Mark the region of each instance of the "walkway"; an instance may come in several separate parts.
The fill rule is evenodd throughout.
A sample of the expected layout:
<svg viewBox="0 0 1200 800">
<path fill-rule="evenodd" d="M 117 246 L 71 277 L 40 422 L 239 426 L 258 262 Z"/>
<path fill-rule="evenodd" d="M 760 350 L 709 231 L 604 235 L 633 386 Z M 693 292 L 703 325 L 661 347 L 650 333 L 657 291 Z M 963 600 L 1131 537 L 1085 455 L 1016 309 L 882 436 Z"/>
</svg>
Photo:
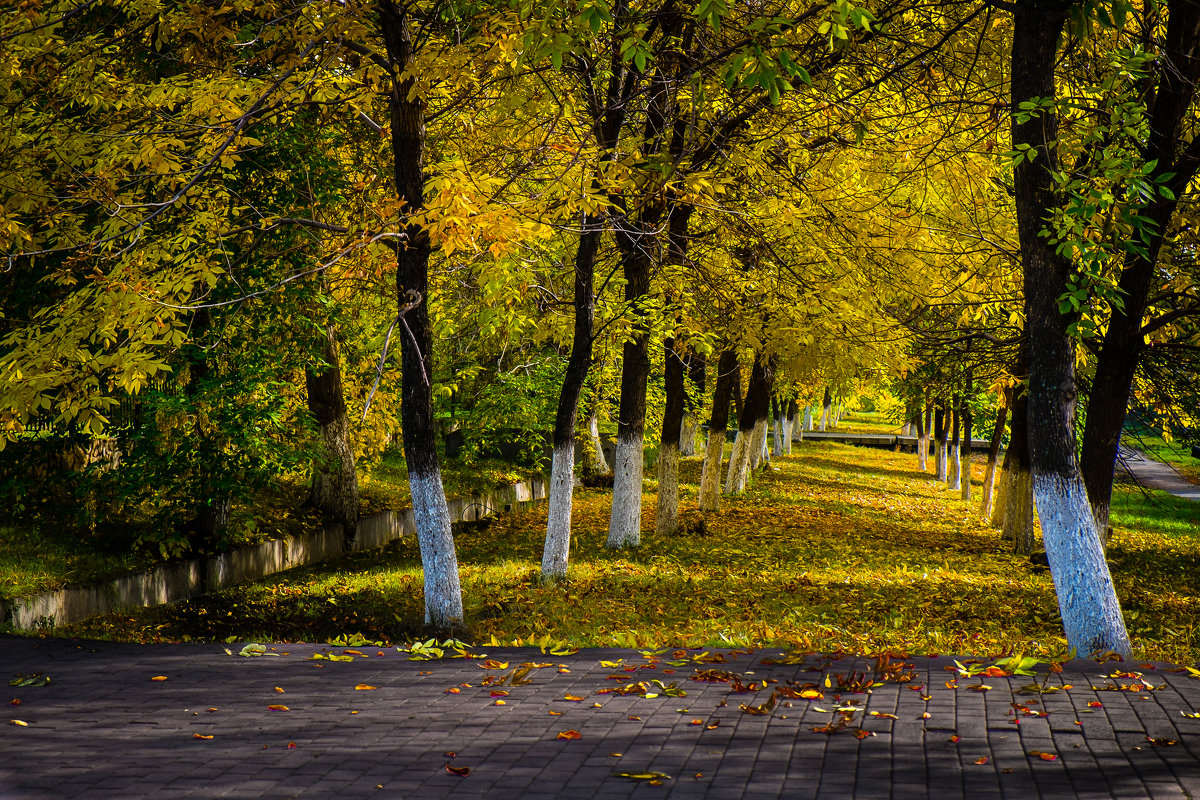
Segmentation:
<svg viewBox="0 0 1200 800">
<path fill-rule="evenodd" d="M 1118 463 L 1141 484 L 1148 488 L 1162 490 L 1184 499 L 1200 502 L 1200 486 L 1189 481 L 1168 464 L 1155 460 L 1141 451 L 1122 445 L 1118 457 Z"/>
<path fill-rule="evenodd" d="M 1071 687 L 1045 694 L 1020 693 L 1030 677 L 956 677 L 949 657 L 907 659 L 884 668 L 889 675 L 912 671 L 909 682 L 884 682 L 865 694 L 850 685 L 876 673 L 873 660 L 811 656 L 781 660 L 779 651 L 666 652 L 648 658 L 634 651 L 594 650 L 558 657 L 530 649 L 488 648 L 486 658 L 415 662 L 393 648 L 278 645 L 259 657 L 239 657 L 240 645 L 135 645 L 0 637 L 0 671 L 7 679 L 48 685 L 8 686 L 12 703 L 0 731 L 0 797 L 9 800 L 53 798 L 518 798 L 756 798 L 892 800 L 976 798 L 1197 798 L 1200 789 L 1200 679 L 1166 665 L 1071 662 L 1048 685 Z M 642 682 L 647 696 L 612 692 Z M 698 682 L 693 674 L 726 682 Z"/>
</svg>

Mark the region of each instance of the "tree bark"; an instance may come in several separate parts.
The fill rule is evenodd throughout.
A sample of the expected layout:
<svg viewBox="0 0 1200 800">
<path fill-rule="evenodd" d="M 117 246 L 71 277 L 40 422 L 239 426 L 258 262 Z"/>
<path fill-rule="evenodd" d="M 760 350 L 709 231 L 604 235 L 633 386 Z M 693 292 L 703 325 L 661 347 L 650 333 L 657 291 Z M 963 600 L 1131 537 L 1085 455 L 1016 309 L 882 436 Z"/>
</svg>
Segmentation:
<svg viewBox="0 0 1200 800">
<path fill-rule="evenodd" d="M 961 490 L 961 475 L 962 467 L 960 457 L 960 442 L 961 414 L 959 404 L 959 400 L 956 396 L 952 401 L 950 412 L 951 437 L 948 452 L 948 461 L 946 482 L 949 489 L 956 490 Z"/>
<path fill-rule="evenodd" d="M 1059 168 L 1053 143 L 1058 139 L 1056 113 L 1050 108 L 1022 123 L 1014 112 L 1011 138 L 1015 150 L 1026 148 L 1029 156 L 1014 168 L 1014 181 L 1019 239 L 1022 259 L 1029 358 L 1028 426 L 1033 484 L 1046 550 L 1068 644 L 1081 655 L 1110 651 L 1129 657 L 1131 646 L 1076 459 L 1074 420 L 1077 389 L 1075 379 L 1075 346 L 1067 331 L 1071 319 L 1059 311 L 1059 299 L 1065 292 L 1072 265 L 1041 235 L 1048 213 L 1059 201 L 1053 190 L 1052 171 Z M 1051 100 L 1055 97 L 1054 74 L 1058 40 L 1070 6 L 1054 0 L 1018 0 L 1015 6 L 1011 68 L 1012 106 L 1015 112 L 1023 103 Z"/>
<path fill-rule="evenodd" d="M 927 428 L 925 422 L 925 412 L 924 408 L 919 408 L 916 420 L 916 447 L 918 458 L 918 467 L 921 472 L 927 472 L 927 467 L 928 446 L 927 437 Z"/>
<path fill-rule="evenodd" d="M 773 454 L 777 457 L 784 455 L 784 430 L 785 424 L 783 419 L 782 408 L 777 398 L 773 396 L 771 399 L 771 404 L 773 420 L 773 426 L 772 431 L 773 435 L 772 444 L 774 449 Z"/>
<path fill-rule="evenodd" d="M 1036 546 L 1032 475 L 1029 458 L 1028 407 L 1028 397 L 1024 391 L 1015 391 L 1011 419 L 1010 445 L 1006 455 L 1002 499 L 1002 537 L 1012 543 L 1014 552 L 1027 555 L 1033 552 Z M 1023 355 L 1018 358 L 1023 366 L 1027 357 Z"/>
<path fill-rule="evenodd" d="M 970 502 L 972 494 L 971 467 L 973 424 L 973 415 L 968 403 L 964 402 L 961 408 L 960 415 L 962 421 L 963 433 L 960 447 L 959 460 L 960 466 L 958 470 L 962 499 Z"/>
<path fill-rule="evenodd" d="M 398 266 L 396 280 L 401 336 L 402 386 L 401 418 L 411 497 L 423 567 L 426 623 L 447 630 L 462 622 L 463 611 L 456 553 L 437 455 L 432 403 L 432 336 L 428 307 L 428 263 L 431 247 L 427 233 L 417 225 L 406 224 L 407 240 L 396 248 Z M 424 208 L 424 181 L 423 163 L 425 144 L 424 100 L 412 96 L 416 79 L 405 74 L 412 60 L 413 46 L 406 5 L 397 5 L 391 0 L 380 0 L 379 25 L 395 78 L 389 94 L 395 185 L 405 214 L 410 216 Z"/>
<path fill-rule="evenodd" d="M 705 457 L 703 464 L 698 504 L 701 513 L 719 510 L 723 451 L 728 423 L 730 402 L 735 383 L 740 382 L 740 371 L 736 352 L 732 349 L 723 351 L 719 357 L 713 395 Z"/>
<path fill-rule="evenodd" d="M 679 504 L 679 483 L 678 472 L 680 453 L 679 442 L 684 410 L 685 378 L 685 366 L 676 348 L 675 338 L 667 338 L 664 344 L 665 405 L 658 459 L 658 485 L 656 511 L 656 532 L 660 534 L 674 534 L 678 528 Z"/>
<path fill-rule="evenodd" d="M 995 492 L 995 480 L 999 453 L 1005 428 L 1008 409 L 1011 404 L 1011 389 L 1005 389 L 1003 401 L 997 411 L 996 421 L 990 438 L 987 465 L 981 495 L 981 501 L 979 514 L 982 519 L 991 519 Z"/>
<path fill-rule="evenodd" d="M 565 577 L 568 570 L 573 502 L 575 434 L 579 401 L 591 365 L 594 334 L 595 300 L 594 289 L 594 267 L 602 229 L 602 219 L 584 213 L 574 268 L 574 326 L 572 347 L 563 381 L 555 419 L 548 504 L 548 519 L 541 566 L 542 582 L 551 582 Z M 595 422 L 596 411 L 594 405 L 589 427 Z M 597 456 L 603 461 L 603 450 Z"/>
<path fill-rule="evenodd" d="M 680 433 L 680 456 L 685 457 L 695 456 L 696 452 L 696 439 L 699 427 L 699 413 L 705 391 L 706 361 L 702 356 L 693 352 L 689 352 L 685 365 L 689 380 L 695 391 L 688 391 L 685 395 L 686 405 Z"/>
<path fill-rule="evenodd" d="M 739 420 L 739 428 L 730 462 L 726 485 L 727 493 L 739 493 L 745 491 L 748 474 L 755 460 L 755 452 L 760 452 L 765 440 L 765 420 L 768 414 L 769 398 L 774 369 L 772 364 L 757 353 Z M 763 438 L 756 438 L 755 431 L 761 420 Z"/>
<path fill-rule="evenodd" d="M 597 392 L 590 404 L 587 418 L 585 440 L 583 450 L 583 468 L 586 473 L 596 475 L 610 475 L 611 471 L 605 455 L 599 431 L 599 413 L 600 399 Z"/>
<path fill-rule="evenodd" d="M 947 419 L 946 408 L 944 402 L 938 402 L 935 408 L 934 421 L 935 461 L 936 479 L 945 483 L 947 475 Z"/>
<path fill-rule="evenodd" d="M 353 445 L 350 435 L 350 422 L 345 402 L 337 339 L 332 325 L 326 325 L 322 351 L 323 367 L 305 369 L 308 410 L 319 426 L 324 456 L 315 463 L 309 504 L 342 525 L 343 539 L 346 544 L 354 542 L 359 514 L 359 489 Z"/>
<path fill-rule="evenodd" d="M 1130 251 L 1125 258 L 1119 284 L 1123 305 L 1113 309 L 1098 356 L 1088 404 L 1081 448 L 1081 470 L 1102 542 L 1107 542 L 1114 471 L 1134 376 L 1145 346 L 1142 325 L 1165 233 L 1184 189 L 1196 173 L 1200 158 L 1195 142 L 1184 152 L 1183 122 L 1195 96 L 1196 85 L 1200 80 L 1200 4 L 1194 0 L 1169 0 L 1164 51 L 1157 65 L 1159 77 L 1149 114 L 1149 135 L 1142 158 L 1156 165 L 1148 177 L 1157 179 L 1172 173 L 1174 177 L 1163 182 L 1174 191 L 1174 199 L 1158 195 L 1137 211 L 1154 225 L 1144 255 Z"/>
<path fill-rule="evenodd" d="M 820 419 L 820 431 L 825 432 L 828 424 L 832 422 L 831 418 L 832 406 L 832 397 L 830 389 L 827 385 L 824 390 L 822 405 L 822 411 Z"/>
</svg>

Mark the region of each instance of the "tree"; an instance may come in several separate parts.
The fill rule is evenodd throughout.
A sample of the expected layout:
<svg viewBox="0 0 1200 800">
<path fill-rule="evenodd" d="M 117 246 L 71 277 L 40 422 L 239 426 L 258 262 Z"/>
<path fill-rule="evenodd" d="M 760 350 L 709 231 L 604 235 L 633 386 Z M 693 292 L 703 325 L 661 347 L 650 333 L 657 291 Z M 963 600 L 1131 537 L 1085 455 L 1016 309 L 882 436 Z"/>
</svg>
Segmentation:
<svg viewBox="0 0 1200 800">
<path fill-rule="evenodd" d="M 1028 426 L 1033 487 L 1068 644 L 1079 653 L 1114 651 L 1128 656 L 1131 647 L 1076 458 L 1074 416 L 1077 391 L 1075 380 L 1075 349 L 1069 330 L 1073 317 L 1060 311 L 1060 299 L 1067 292 L 1072 263 L 1043 236 L 1046 217 L 1062 200 L 1054 191 L 1053 171 L 1058 170 L 1055 67 L 1059 41 L 1072 6 L 1059 0 L 1018 0 L 1015 4 L 1012 55 L 1012 142 L 1017 161 L 1014 171 L 1015 197 L 1024 279 L 1026 324 L 1029 347 Z"/>
</svg>

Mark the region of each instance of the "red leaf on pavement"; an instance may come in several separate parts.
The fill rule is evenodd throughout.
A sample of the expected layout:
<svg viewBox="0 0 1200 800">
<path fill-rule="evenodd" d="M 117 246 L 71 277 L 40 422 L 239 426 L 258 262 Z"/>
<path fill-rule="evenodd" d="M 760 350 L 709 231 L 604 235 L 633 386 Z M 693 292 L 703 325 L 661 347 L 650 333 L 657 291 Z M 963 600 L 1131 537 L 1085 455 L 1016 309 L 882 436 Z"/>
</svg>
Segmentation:
<svg viewBox="0 0 1200 800">
<path fill-rule="evenodd" d="M 461 767 L 455 767 L 448 763 L 445 764 L 445 769 L 447 773 L 461 777 L 467 777 L 470 773 L 470 768 L 465 766 Z"/>
<path fill-rule="evenodd" d="M 570 730 L 563 732 L 558 732 L 556 739 L 563 740 L 577 740 L 582 738 L 582 736 L 577 730 Z"/>
</svg>

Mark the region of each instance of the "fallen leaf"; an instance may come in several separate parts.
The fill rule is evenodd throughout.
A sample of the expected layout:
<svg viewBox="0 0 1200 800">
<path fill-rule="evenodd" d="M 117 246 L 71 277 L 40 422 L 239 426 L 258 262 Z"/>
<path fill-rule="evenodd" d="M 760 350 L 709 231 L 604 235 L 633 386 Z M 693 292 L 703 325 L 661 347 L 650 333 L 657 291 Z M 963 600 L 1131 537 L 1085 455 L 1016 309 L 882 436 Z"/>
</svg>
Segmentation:
<svg viewBox="0 0 1200 800">
<path fill-rule="evenodd" d="M 720 726 L 720 722 L 719 718 L 714 718 L 706 727 L 707 730 L 713 730 Z"/>
<path fill-rule="evenodd" d="M 355 690 L 360 691 L 376 690 L 377 687 L 365 684 L 360 683 L 355 686 Z"/>
<path fill-rule="evenodd" d="M 1160 747 L 1173 746 L 1177 744 L 1177 740 L 1166 738 L 1156 738 L 1147 736 L 1146 739 L 1153 747 Z"/>
<path fill-rule="evenodd" d="M 869 731 L 859 728 L 854 731 L 855 738 L 859 739 L 863 739 L 877 735 L 873 732 Z"/>
<path fill-rule="evenodd" d="M 210 707 L 204 710 L 207 710 L 205 711 L 210 713 L 218 711 L 218 707 Z"/>
<path fill-rule="evenodd" d="M 922 719 L 929 719 L 933 716 L 928 712 L 924 712 L 920 715 Z"/>
<path fill-rule="evenodd" d="M 608 753 L 609 758 L 610 757 L 622 757 L 623 755 L 624 754 L 618 752 Z"/>
<path fill-rule="evenodd" d="M 565 700 L 573 702 L 579 702 L 585 699 L 585 698 L 581 696 L 577 696 L 568 694 L 564 696 Z"/>
<path fill-rule="evenodd" d="M 658 782 L 657 785 L 666 780 L 672 780 L 671 776 L 660 772 L 615 772 L 611 774 L 616 777 L 620 777 L 638 781 L 648 781 L 652 783 Z"/>
<path fill-rule="evenodd" d="M 294 741 L 293 742 L 289 742 L 287 746 L 287 749 L 297 749 L 297 745 Z"/>
<path fill-rule="evenodd" d="M 557 672 L 561 674 L 568 674 L 572 671 L 571 670 L 565 667 L 562 667 L 558 668 Z"/>
<path fill-rule="evenodd" d="M 490 670 L 500 670 L 507 669 L 508 665 L 508 662 L 502 662 L 492 659 L 486 659 L 483 663 L 478 665 L 481 669 Z"/>
<path fill-rule="evenodd" d="M 1103 707 L 1103 703 L 1099 701 L 1088 701 L 1088 707 L 1092 708 L 1096 708 Z"/>
<path fill-rule="evenodd" d="M 698 718 L 695 718 L 691 720 L 689 724 L 694 725 L 701 725 L 703 724 L 703 720 Z"/>
<path fill-rule="evenodd" d="M 12 719 L 14 720 L 10 720 L 10 724 L 13 725 L 23 727 L 28 727 L 28 723 L 22 720 L 16 719 Z"/>
<path fill-rule="evenodd" d="M 15 698 L 11 700 L 10 699 L 9 705 L 14 706 L 19 706 L 22 702 L 20 698 Z"/>
<path fill-rule="evenodd" d="M 284 689 L 278 686 L 274 687 L 274 689 L 275 693 L 285 693 Z"/>
<path fill-rule="evenodd" d="M 897 715 L 889 713 L 874 711 L 870 711 L 868 715 L 881 718 L 892 719 L 898 719 Z"/>
<path fill-rule="evenodd" d="M 1036 757 L 1046 761 L 1054 761 L 1059 757 L 1055 754 L 1041 751 L 1033 750 L 1028 752 L 1029 757 Z"/>
<path fill-rule="evenodd" d="M 949 738 L 948 742 L 949 741 L 952 743 L 957 743 L 961 741 L 961 737 L 958 735 L 953 735 Z"/>
<path fill-rule="evenodd" d="M 503 690 L 492 690 L 489 695 L 489 696 L 494 698 L 499 697 L 508 696 L 510 692 Z"/>
<path fill-rule="evenodd" d="M 582 736 L 577 730 L 570 730 L 557 733 L 556 739 L 561 740 L 577 740 L 582 738 Z"/>
<path fill-rule="evenodd" d="M 361 651 L 354 649 L 346 649 L 342 651 L 344 655 L 361 656 L 365 655 Z"/>
<path fill-rule="evenodd" d="M 1183 711 L 1179 711 L 1181 715 L 1187 718 L 1196 719 L 1200 719 L 1200 711 L 1193 713 L 1187 713 Z"/>
<path fill-rule="evenodd" d="M 448 763 L 445 763 L 444 768 L 447 773 L 461 777 L 469 776 L 470 772 L 470 768 L 465 766 L 461 767 L 455 767 Z"/>
<path fill-rule="evenodd" d="M 635 721 L 641 721 L 642 718 L 639 716 L 627 716 L 628 720 Z"/>
<path fill-rule="evenodd" d="M 977 685 L 973 685 L 968 687 L 970 690 L 978 692 L 984 692 L 989 691 L 992 687 L 989 685 L 979 684 Z"/>
<path fill-rule="evenodd" d="M 557 716 L 563 715 L 563 712 L 554 710 L 549 710 L 547 714 Z"/>
<path fill-rule="evenodd" d="M 445 758 L 452 759 L 456 757 L 456 751 L 448 751 L 443 754 Z"/>
<path fill-rule="evenodd" d="M 506 701 L 502 699 L 496 699 L 493 703 L 492 705 L 498 706 L 502 706 L 506 705 Z"/>
<path fill-rule="evenodd" d="M 159 682 L 168 680 L 168 676 L 154 676 L 149 679 L 154 682 Z"/>
<path fill-rule="evenodd" d="M 273 711 L 288 711 L 290 710 L 287 706 L 283 705 L 268 705 L 268 710 Z"/>
<path fill-rule="evenodd" d="M 461 693 L 461 689 L 458 687 L 451 687 L 443 691 L 444 693 L 451 694 L 457 694 Z"/>
<path fill-rule="evenodd" d="M 208 735 L 197 733 L 193 733 L 193 739 L 210 740 L 214 739 L 214 735 Z"/>
<path fill-rule="evenodd" d="M 973 763 L 976 765 L 982 765 L 987 764 L 989 760 L 989 756 L 983 756 L 976 759 Z"/>
</svg>

